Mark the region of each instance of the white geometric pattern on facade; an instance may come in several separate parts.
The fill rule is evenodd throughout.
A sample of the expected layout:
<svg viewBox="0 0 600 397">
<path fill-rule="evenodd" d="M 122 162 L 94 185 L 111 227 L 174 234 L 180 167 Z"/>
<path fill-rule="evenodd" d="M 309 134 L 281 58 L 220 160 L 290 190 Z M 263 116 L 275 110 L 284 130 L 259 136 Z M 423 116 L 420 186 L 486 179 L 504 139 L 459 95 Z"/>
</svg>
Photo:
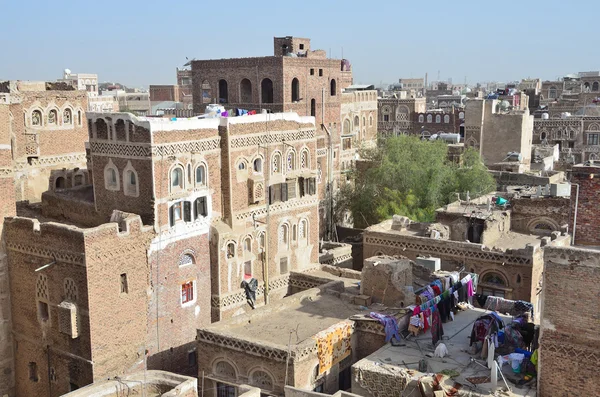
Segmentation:
<svg viewBox="0 0 600 397">
<path fill-rule="evenodd" d="M 90 144 L 91 153 L 95 155 L 120 156 L 134 158 L 143 158 L 150 157 L 151 154 L 150 145 L 148 144 L 116 143 L 112 142 L 98 142 L 92 141 Z"/>
<path fill-rule="evenodd" d="M 285 132 L 275 132 L 267 134 L 231 138 L 231 148 L 239 148 L 269 144 L 293 141 L 297 141 L 313 139 L 315 135 L 315 129 L 308 130 L 300 130 Z"/>
<path fill-rule="evenodd" d="M 306 199 L 301 199 L 292 201 L 284 202 L 277 203 L 269 206 L 269 214 L 275 214 L 281 212 L 288 211 L 292 209 L 296 209 L 301 207 L 314 205 L 318 202 L 318 198 L 310 198 Z M 238 221 L 252 219 L 253 216 L 258 217 L 262 216 L 267 214 L 267 210 L 265 206 L 264 208 L 262 208 L 246 211 L 235 214 L 235 220 Z"/>
<path fill-rule="evenodd" d="M 202 140 L 169 144 L 155 145 L 152 148 L 152 154 L 155 156 L 167 156 L 185 153 L 196 152 L 194 153 L 206 152 L 219 149 L 220 145 L 220 137 L 207 139 Z"/>
</svg>

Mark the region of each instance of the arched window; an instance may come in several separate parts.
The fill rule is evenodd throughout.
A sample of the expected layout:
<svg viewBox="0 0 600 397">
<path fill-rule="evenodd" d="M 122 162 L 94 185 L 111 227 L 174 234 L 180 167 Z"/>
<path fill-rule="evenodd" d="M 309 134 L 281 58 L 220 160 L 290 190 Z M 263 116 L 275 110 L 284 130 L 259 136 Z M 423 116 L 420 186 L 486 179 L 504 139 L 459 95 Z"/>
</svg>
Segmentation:
<svg viewBox="0 0 600 397">
<path fill-rule="evenodd" d="M 590 86 L 589 82 L 585 82 L 584 85 L 584 92 L 590 92 Z"/>
<path fill-rule="evenodd" d="M 279 228 L 279 233 L 278 237 L 279 245 L 280 250 L 288 250 L 289 246 L 289 226 L 286 224 L 281 224 Z"/>
<path fill-rule="evenodd" d="M 206 171 L 206 167 L 204 164 L 200 164 L 196 169 L 195 176 L 196 182 L 196 186 L 206 186 L 207 184 Z"/>
<path fill-rule="evenodd" d="M 309 169 L 310 167 L 310 155 L 308 149 L 304 149 L 301 154 L 301 169 Z"/>
<path fill-rule="evenodd" d="M 105 189 L 115 191 L 120 189 L 119 186 L 119 175 L 118 171 L 116 167 L 112 162 L 110 159 L 109 162 L 106 166 L 104 171 L 105 185 Z"/>
<path fill-rule="evenodd" d="M 262 158 L 258 157 L 259 158 L 254 159 L 253 164 L 253 168 L 255 173 L 262 173 Z"/>
<path fill-rule="evenodd" d="M 496 285 L 505 287 L 506 286 L 506 282 L 505 280 L 500 274 L 492 272 L 490 272 L 485 274 L 482 280 L 482 282 L 489 284 L 494 284 Z"/>
<path fill-rule="evenodd" d="M 229 242 L 226 246 L 226 256 L 229 260 L 230 259 L 235 257 L 235 243 L 233 242 Z"/>
<path fill-rule="evenodd" d="M 435 120 L 436 123 L 441 123 L 441 115 L 436 115 L 436 120 L 435 118 L 436 122 Z"/>
<path fill-rule="evenodd" d="M 251 238 L 252 237 L 248 236 L 243 240 L 243 249 L 245 253 L 250 253 L 252 250 L 251 245 Z"/>
<path fill-rule="evenodd" d="M 292 102 L 296 102 L 300 99 L 299 88 L 299 81 L 297 78 L 293 78 L 291 85 L 291 100 Z"/>
<path fill-rule="evenodd" d="M 349 119 L 345 119 L 343 123 L 343 129 L 342 134 L 350 134 L 351 132 L 351 126 L 350 121 Z"/>
<path fill-rule="evenodd" d="M 184 183 L 183 170 L 180 166 L 176 166 L 171 172 L 171 181 L 170 185 L 172 189 L 173 190 L 177 189 L 181 189 L 184 187 Z"/>
<path fill-rule="evenodd" d="M 258 244 L 259 252 L 264 252 L 266 239 L 266 235 L 265 232 L 260 232 L 258 236 Z"/>
<path fill-rule="evenodd" d="M 432 121 L 433 119 L 431 114 L 428 114 L 427 117 L 427 123 L 432 123 Z"/>
<path fill-rule="evenodd" d="M 180 256 L 179 266 L 183 266 L 193 264 L 195 264 L 195 259 L 193 255 L 187 253 Z"/>
<path fill-rule="evenodd" d="M 450 116 L 448 115 L 444 115 L 444 123 L 448 124 L 450 121 Z"/>
<path fill-rule="evenodd" d="M 41 126 L 42 124 L 42 115 L 41 111 L 37 110 L 35 110 L 32 112 L 31 125 L 34 126 Z"/>
<path fill-rule="evenodd" d="M 547 133 L 544 131 L 543 130 L 540 134 L 540 138 L 542 141 L 546 139 L 547 137 Z"/>
<path fill-rule="evenodd" d="M 68 125 L 72 124 L 72 112 L 69 108 L 63 110 L 63 124 Z"/>
<path fill-rule="evenodd" d="M 295 161 L 296 161 L 295 156 L 295 152 L 291 150 L 287 152 L 287 162 L 286 160 L 287 167 L 287 172 L 295 170 L 296 166 Z"/>
<path fill-rule="evenodd" d="M 267 78 L 266 78 L 262 80 L 261 85 L 261 97 L 262 103 L 273 103 L 274 98 L 273 97 L 273 83 L 271 79 Z"/>
<path fill-rule="evenodd" d="M 65 178 L 61 176 L 61 177 L 56 178 L 55 183 L 55 187 L 58 189 L 62 189 L 66 188 L 66 182 Z"/>
<path fill-rule="evenodd" d="M 557 98 L 557 88 L 553 86 L 552 85 L 549 89 L 548 97 L 549 99 L 553 99 Z"/>
<path fill-rule="evenodd" d="M 246 171 L 247 169 L 247 165 L 245 160 L 244 159 L 240 159 L 242 160 L 239 160 L 238 165 L 237 167 L 239 171 Z"/>
<path fill-rule="evenodd" d="M 373 117 L 371 114 L 369 117 L 369 126 L 372 126 L 373 124 Z"/>
<path fill-rule="evenodd" d="M 228 84 L 226 80 L 222 79 L 220 79 L 218 84 L 219 94 L 219 103 L 228 103 Z"/>
<path fill-rule="evenodd" d="M 459 119 L 464 120 L 465 116 L 465 113 L 463 112 L 459 112 Z"/>
<path fill-rule="evenodd" d="M 308 223 L 306 219 L 302 219 L 299 223 L 298 232 L 298 236 L 299 240 L 304 241 L 302 240 L 307 240 L 308 236 Z"/>
<path fill-rule="evenodd" d="M 79 109 L 78 114 L 78 125 L 81 126 L 82 124 L 82 113 Z"/>
<path fill-rule="evenodd" d="M 57 120 L 57 114 L 56 110 L 53 109 L 52 111 L 51 109 L 48 115 L 48 124 L 51 125 L 56 125 L 58 121 Z"/>
<path fill-rule="evenodd" d="M 139 186 L 137 178 L 137 173 L 129 162 L 124 171 L 124 189 L 125 195 L 138 197 L 139 192 Z"/>
<path fill-rule="evenodd" d="M 597 82 L 593 82 L 592 87 L 592 91 L 596 92 L 597 90 L 598 92 L 600 88 L 599 83 L 599 82 L 595 81 Z"/>
<path fill-rule="evenodd" d="M 246 78 L 245 78 L 241 81 L 240 86 L 240 101 L 243 103 L 251 103 L 252 101 L 252 85 L 250 80 Z"/>
<path fill-rule="evenodd" d="M 222 360 L 215 363 L 214 368 L 214 373 L 221 378 L 235 380 L 237 376 L 236 377 L 236 372 L 234 367 L 227 361 Z"/>
<path fill-rule="evenodd" d="M 273 390 L 274 386 L 274 382 L 272 376 L 266 372 L 261 370 L 255 370 L 251 375 L 249 379 L 250 385 L 254 386 L 263 390 Z"/>
<path fill-rule="evenodd" d="M 337 95 L 336 84 L 336 80 L 334 79 L 332 79 L 330 83 L 330 94 L 331 96 L 335 96 Z"/>
<path fill-rule="evenodd" d="M 313 99 L 311 99 L 311 116 L 316 117 L 316 101 L 313 97 Z"/>
<path fill-rule="evenodd" d="M 363 116 L 362 119 L 362 126 L 363 128 L 366 127 L 366 117 Z"/>
<path fill-rule="evenodd" d="M 418 121 L 419 123 L 423 123 L 424 121 L 424 115 L 420 114 L 418 117 Z"/>
<path fill-rule="evenodd" d="M 272 161 L 271 173 L 277 173 L 281 172 L 281 153 L 277 151 L 273 154 Z"/>
</svg>

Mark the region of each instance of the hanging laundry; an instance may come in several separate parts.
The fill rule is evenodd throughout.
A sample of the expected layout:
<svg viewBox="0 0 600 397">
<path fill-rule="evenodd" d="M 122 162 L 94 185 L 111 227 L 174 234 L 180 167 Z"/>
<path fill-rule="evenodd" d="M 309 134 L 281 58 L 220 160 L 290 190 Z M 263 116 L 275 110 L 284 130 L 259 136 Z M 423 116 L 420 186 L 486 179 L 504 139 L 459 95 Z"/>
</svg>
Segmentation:
<svg viewBox="0 0 600 397">
<path fill-rule="evenodd" d="M 246 281 L 246 280 L 242 281 L 241 285 L 243 289 L 244 288 L 247 301 L 247 302 L 251 307 L 253 309 L 255 308 L 256 296 L 256 292 L 258 285 L 258 281 L 254 278 L 249 279 L 251 280 Z"/>
<path fill-rule="evenodd" d="M 434 309 L 432 313 L 432 326 L 431 330 L 432 340 L 433 345 L 435 346 L 440 339 L 441 341 L 441 339 L 444 334 L 441 320 L 440 316 L 439 311 Z"/>
<path fill-rule="evenodd" d="M 398 326 L 397 321 L 395 317 L 374 312 L 370 312 L 370 317 L 378 320 L 384 327 L 386 336 L 384 341 L 387 343 L 394 337 L 397 341 L 401 340 L 400 336 L 398 332 Z"/>
</svg>

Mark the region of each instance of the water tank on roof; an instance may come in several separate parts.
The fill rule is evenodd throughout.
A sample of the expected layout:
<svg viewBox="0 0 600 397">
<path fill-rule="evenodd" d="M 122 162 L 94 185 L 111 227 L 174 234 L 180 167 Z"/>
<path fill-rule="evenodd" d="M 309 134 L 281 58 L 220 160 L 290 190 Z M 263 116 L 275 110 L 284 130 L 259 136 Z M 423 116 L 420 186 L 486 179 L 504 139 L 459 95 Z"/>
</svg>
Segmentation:
<svg viewBox="0 0 600 397">
<path fill-rule="evenodd" d="M 500 109 L 503 110 L 508 110 L 510 106 L 510 103 L 506 100 L 502 100 L 500 104 Z"/>
<path fill-rule="evenodd" d="M 562 113 L 561 114 L 561 119 L 565 119 L 571 116 L 571 113 L 569 112 L 564 112 Z"/>
<path fill-rule="evenodd" d="M 458 133 L 439 133 L 439 138 L 447 143 L 452 144 L 456 144 L 460 142 L 460 134 Z"/>
<path fill-rule="evenodd" d="M 541 118 L 544 120 L 548 120 L 549 118 L 549 114 L 547 113 L 542 113 Z"/>
<path fill-rule="evenodd" d="M 522 161 L 522 154 L 519 152 L 509 152 L 506 159 L 507 161 L 511 161 L 518 162 Z"/>
</svg>

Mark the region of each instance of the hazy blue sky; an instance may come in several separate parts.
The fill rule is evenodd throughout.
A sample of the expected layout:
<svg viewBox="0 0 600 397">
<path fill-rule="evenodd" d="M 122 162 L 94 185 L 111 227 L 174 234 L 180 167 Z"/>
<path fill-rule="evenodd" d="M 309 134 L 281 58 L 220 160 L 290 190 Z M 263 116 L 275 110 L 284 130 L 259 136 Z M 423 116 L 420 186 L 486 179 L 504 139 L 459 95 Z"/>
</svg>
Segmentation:
<svg viewBox="0 0 600 397">
<path fill-rule="evenodd" d="M 130 86 L 175 83 L 175 68 L 185 63 L 185 57 L 205 59 L 273 55 L 272 37 L 290 35 L 312 38 L 312 49 L 331 50 L 332 57 L 341 57 L 341 53 L 352 62 L 356 83 L 393 83 L 400 77 L 419 77 L 428 72 L 430 80 L 437 79 L 438 69 L 442 79 L 452 78 L 454 82 L 495 80 L 504 81 L 528 77 L 555 78 L 567 73 L 600 69 L 599 0 L 491 1 L 487 0 L 425 1 L 388 0 L 382 1 L 324 0 L 235 1 L 177 0 L 166 1 L 110 0 L 88 2 L 80 0 L 0 0 L 0 49 L 0 79 L 52 80 L 60 77 L 64 68 L 77 72 L 98 73 L 100 81 L 118 81 Z"/>
</svg>

